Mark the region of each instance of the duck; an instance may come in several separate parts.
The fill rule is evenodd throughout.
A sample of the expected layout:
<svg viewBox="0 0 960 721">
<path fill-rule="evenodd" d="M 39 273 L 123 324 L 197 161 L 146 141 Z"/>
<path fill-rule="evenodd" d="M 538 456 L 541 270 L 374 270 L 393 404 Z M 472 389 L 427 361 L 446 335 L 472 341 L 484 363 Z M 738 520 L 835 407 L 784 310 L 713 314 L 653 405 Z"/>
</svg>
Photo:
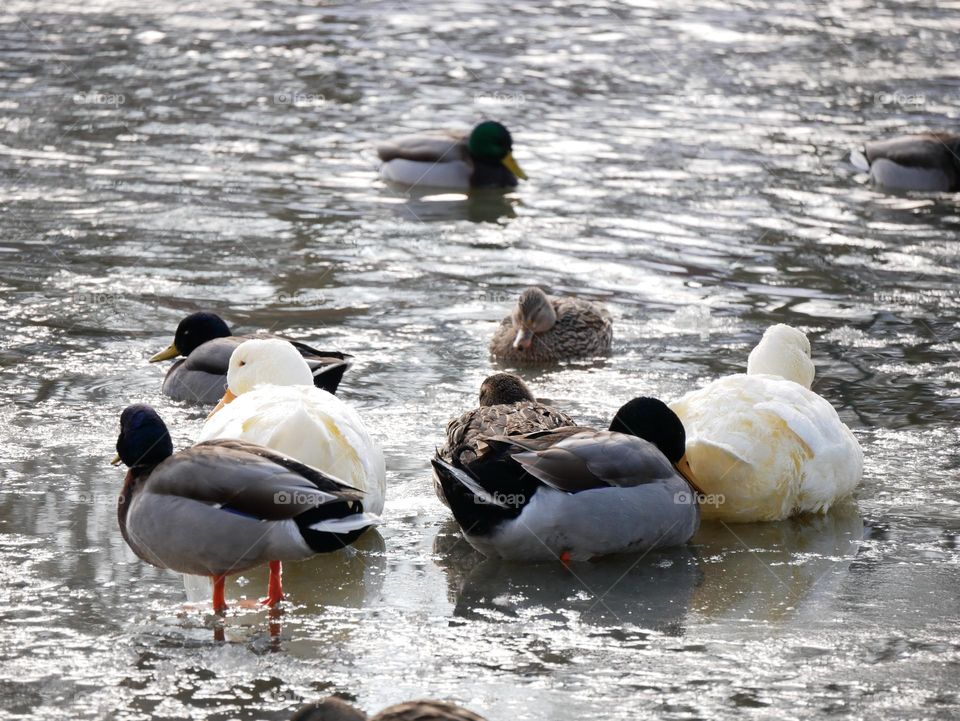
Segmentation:
<svg viewBox="0 0 960 721">
<path fill-rule="evenodd" d="M 522 292 L 512 313 L 502 320 L 490 343 L 490 353 L 497 361 L 520 364 L 549 363 L 601 355 L 609 353 L 613 337 L 611 316 L 600 304 L 582 299 L 549 296 L 539 287 L 529 287 Z"/>
<path fill-rule="evenodd" d="M 887 189 L 938 192 L 960 192 L 960 134 L 945 132 L 927 132 L 871 142 L 851 152 L 850 161 L 860 171 L 869 173 L 871 181 L 876 185 Z"/>
<path fill-rule="evenodd" d="M 249 338 L 281 338 L 296 348 L 309 364 L 314 376 L 314 385 L 334 394 L 345 372 L 350 366 L 351 355 L 334 351 L 319 351 L 301 342 L 273 335 L 263 334 L 235 336 L 222 318 L 211 312 L 201 311 L 190 314 L 179 322 L 172 345 L 149 358 L 151 363 L 182 357 L 166 373 L 161 392 L 175 400 L 214 405 L 223 396 L 229 359 L 235 347 Z"/>
<path fill-rule="evenodd" d="M 473 462 L 461 463 L 455 450 L 452 463 L 437 455 L 431 460 L 449 506 L 466 540 L 484 556 L 510 561 L 542 561 L 558 559 L 565 563 L 686 544 L 699 528 L 698 493 L 685 458 L 685 430 L 679 418 L 661 400 L 640 396 L 621 406 L 607 431 L 575 426 L 510 436 L 495 436 L 484 439 L 485 449 Z"/>
<path fill-rule="evenodd" d="M 508 436 L 577 425 L 565 412 L 538 401 L 523 380 L 518 375 L 507 373 L 497 373 L 487 377 L 481 384 L 479 396 L 479 406 L 451 420 L 447 425 L 444 445 L 437 452 L 439 457 L 448 462 L 458 461 L 464 464 L 469 463 L 477 458 L 484 446 L 484 439 L 493 436 Z M 434 474 L 434 491 L 443 504 L 449 506 L 438 477 Z"/>
<path fill-rule="evenodd" d="M 371 718 L 355 707 L 336 697 L 329 697 L 320 701 L 303 705 L 295 712 L 289 721 L 485 721 L 484 718 L 464 708 L 447 702 L 426 699 L 410 701 L 390 706 Z"/>
<path fill-rule="evenodd" d="M 361 492 L 309 466 L 257 444 L 227 439 L 206 441 L 175 453 L 168 430 L 160 415 L 149 405 L 135 404 L 122 410 L 115 464 L 124 463 L 128 468 L 118 503 L 118 520 L 123 540 L 140 559 L 156 567 L 213 579 L 213 608 L 218 614 L 227 610 L 224 592 L 225 577 L 265 564 L 269 565 L 268 595 L 261 603 L 271 607 L 283 600 L 281 561 L 306 559 L 318 553 L 334 552 L 351 544 L 380 519 L 364 510 Z"/>
<path fill-rule="evenodd" d="M 748 357 L 746 372 L 719 378 L 669 404 L 687 429 L 686 456 L 705 498 L 701 505 L 704 519 L 732 522 L 778 521 L 803 513 L 823 513 L 840 500 L 850 495 L 863 477 L 863 453 L 855 437 L 829 402 L 811 390 L 815 374 L 809 339 L 802 331 L 782 323 L 769 327 Z"/>
<path fill-rule="evenodd" d="M 512 153 L 513 143 L 511 134 L 503 124 L 492 120 L 486 120 L 476 125 L 470 132 L 444 130 L 414 134 L 395 138 L 380 144 L 376 150 L 381 161 L 380 174 L 384 181 L 412 188 L 419 187 L 464 190 L 489 188 L 508 189 L 516 187 L 519 179 L 527 180 L 527 176 L 514 159 Z"/>
<path fill-rule="evenodd" d="M 259 444 L 313 467 L 362 492 L 365 510 L 374 514 L 382 513 L 385 499 L 386 479 L 384 455 L 355 409 L 334 395 L 314 386 L 310 366 L 293 345 L 280 339 L 249 339 L 237 345 L 229 359 L 227 374 L 227 388 L 220 402 L 206 420 L 197 438 L 201 441 L 222 438 L 231 438 Z"/>
</svg>

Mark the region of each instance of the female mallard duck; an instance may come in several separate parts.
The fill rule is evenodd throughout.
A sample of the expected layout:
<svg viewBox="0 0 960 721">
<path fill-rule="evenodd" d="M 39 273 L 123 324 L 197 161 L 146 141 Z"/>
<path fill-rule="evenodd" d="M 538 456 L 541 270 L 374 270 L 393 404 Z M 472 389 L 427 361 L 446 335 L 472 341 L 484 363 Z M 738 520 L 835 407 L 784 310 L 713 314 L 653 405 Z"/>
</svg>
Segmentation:
<svg viewBox="0 0 960 721">
<path fill-rule="evenodd" d="M 316 386 L 334 394 L 349 364 L 350 355 L 338 352 L 317 350 L 297 341 L 265 334 L 242 336 L 234 336 L 225 322 L 218 316 L 209 312 L 198 312 L 187 316 L 178 325 L 173 343 L 166 349 L 150 357 L 150 363 L 185 356 L 170 368 L 163 383 L 162 392 L 176 400 L 210 404 L 217 402 L 224 393 L 227 369 L 231 354 L 238 345 L 250 338 L 280 338 L 295 347 L 311 368 Z"/>
<path fill-rule="evenodd" d="M 748 358 L 747 373 L 720 378 L 670 404 L 688 430 L 687 457 L 703 492 L 717 501 L 703 505 L 704 518 L 743 522 L 780 520 L 803 512 L 822 512 L 852 492 L 862 477 L 863 454 L 855 437 L 826 400 L 810 390 L 814 375 L 809 341 L 802 332 L 784 324 L 770 327 Z"/>
<path fill-rule="evenodd" d="M 681 469 L 685 469 L 683 424 L 660 400 L 639 397 L 621 407 L 607 431 L 570 427 L 512 436 L 484 438 L 485 450 L 474 461 L 462 463 L 455 448 L 452 463 L 437 457 L 431 460 L 455 519 L 468 542 L 484 555 L 511 560 L 586 560 L 600 556 L 686 544 L 700 526 L 697 498 Z"/>
<path fill-rule="evenodd" d="M 129 467 L 119 500 L 118 519 L 123 538 L 138 557 L 153 565 L 186 574 L 213 577 L 213 607 L 218 612 L 226 609 L 224 594 L 225 577 L 268 562 L 270 567 L 269 592 L 263 603 L 271 606 L 282 600 L 281 561 L 307 558 L 317 553 L 336 551 L 353 542 L 378 519 L 364 511 L 360 492 L 306 465 L 261 446 L 237 440 L 214 440 L 174 453 L 168 430 L 159 415 L 148 405 L 132 405 L 122 412 L 117 458 Z"/>
<path fill-rule="evenodd" d="M 539 288 L 531 287 L 523 291 L 512 314 L 503 319 L 490 344 L 490 353 L 500 361 L 519 363 L 545 363 L 601 355 L 609 352 L 612 341 L 612 323 L 609 313 L 601 305 L 581 299 L 551 297 Z"/>
<path fill-rule="evenodd" d="M 863 149 L 853 151 L 850 157 L 851 163 L 861 171 L 868 172 L 873 183 L 886 188 L 898 190 L 934 191 L 947 192 L 960 191 L 960 134 L 941 132 L 902 136 L 887 140 L 868 143 Z"/>
<path fill-rule="evenodd" d="M 461 707 L 446 702 L 431 700 L 417 700 L 394 705 L 369 718 L 369 721 L 485 721 L 485 719 Z M 318 702 L 304 705 L 291 717 L 290 721 L 368 721 L 367 715 L 349 704 L 336 697 L 329 697 Z"/>
<path fill-rule="evenodd" d="M 275 339 L 252 339 L 239 344 L 230 357 L 227 375 L 227 390 L 221 402 L 207 420 L 197 440 L 202 441 L 217 438 L 234 438 L 259 444 L 321 470 L 363 492 L 364 509 L 379 515 L 384 505 L 386 476 L 384 457 L 355 410 L 332 394 L 313 386 L 311 372 L 307 363 L 290 343 Z"/>
<path fill-rule="evenodd" d="M 448 462 L 454 462 L 453 454 L 455 449 L 458 461 L 465 464 L 475 460 L 484 447 L 484 439 L 493 436 L 510 436 L 577 425 L 568 415 L 550 406 L 538 402 L 524 382 L 516 375 L 505 373 L 497 373 L 486 378 L 481 385 L 478 407 L 448 422 L 445 445 L 437 452 L 439 457 Z M 434 474 L 434 486 L 438 497 L 444 504 L 449 506 L 438 477 Z"/>
<path fill-rule="evenodd" d="M 446 188 L 463 190 L 474 188 L 514 188 L 518 179 L 528 178 L 512 157 L 512 136 L 503 125 L 494 121 L 483 121 L 468 134 L 458 131 L 441 131 L 403 136 L 381 144 L 377 150 L 382 163 L 380 170 L 381 177 L 386 181 L 410 187 Z"/>
</svg>

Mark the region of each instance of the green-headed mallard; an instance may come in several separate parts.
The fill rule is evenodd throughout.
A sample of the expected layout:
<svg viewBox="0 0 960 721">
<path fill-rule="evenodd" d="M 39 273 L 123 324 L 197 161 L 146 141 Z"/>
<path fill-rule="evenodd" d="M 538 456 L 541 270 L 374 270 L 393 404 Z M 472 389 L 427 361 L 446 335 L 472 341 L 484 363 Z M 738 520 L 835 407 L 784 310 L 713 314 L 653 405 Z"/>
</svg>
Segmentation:
<svg viewBox="0 0 960 721">
<path fill-rule="evenodd" d="M 465 190 L 473 188 L 511 188 L 516 186 L 518 178 L 523 179 L 527 177 L 512 156 L 513 139 L 506 127 L 496 121 L 484 121 L 475 126 L 469 134 L 458 131 L 441 131 L 422 133 L 399 137 L 380 144 L 377 151 L 382 164 L 379 172 L 384 180 L 409 187 L 442 188 Z"/>
<path fill-rule="evenodd" d="M 531 287 L 523 291 L 513 312 L 502 320 L 490 343 L 490 352 L 499 361 L 521 364 L 547 363 L 607 354 L 610 350 L 612 341 L 612 322 L 609 313 L 599 304 L 577 298 L 549 297 L 541 288 Z"/>
<path fill-rule="evenodd" d="M 234 440 L 208 441 L 175 453 L 166 425 L 152 407 L 134 404 L 123 411 L 117 444 L 118 460 L 129 466 L 118 504 L 118 519 L 123 538 L 140 559 L 156 566 L 187 574 L 214 578 L 213 605 L 217 612 L 225 609 L 224 587 L 225 577 L 268 562 L 270 566 L 269 592 L 264 604 L 273 605 L 282 600 L 281 561 L 307 558 L 317 553 L 336 551 L 353 542 L 378 519 L 363 511 L 362 493 L 313 468 L 257 444 Z"/>
<path fill-rule="evenodd" d="M 173 399 L 208 404 L 216 403 L 224 394 L 230 356 L 239 344 L 250 338 L 279 338 L 292 344 L 306 360 L 314 377 L 314 385 L 331 393 L 335 392 L 350 363 L 350 355 L 333 351 L 319 351 L 303 343 L 280 336 L 261 334 L 234 336 L 225 322 L 216 314 L 209 312 L 196 312 L 184 318 L 178 325 L 173 343 L 167 348 L 151 357 L 150 363 L 185 356 L 171 367 L 163 381 L 162 392 Z"/>
<path fill-rule="evenodd" d="M 800 331 L 784 324 L 770 326 L 748 358 L 747 373 L 722 377 L 670 404 L 687 429 L 687 457 L 707 501 L 702 506 L 705 518 L 742 522 L 781 520 L 798 513 L 826 511 L 840 499 L 849 495 L 861 480 L 864 456 L 856 439 L 827 401 L 810 389 L 815 374 L 808 338 Z"/>
<path fill-rule="evenodd" d="M 384 457 L 378 445 L 369 434 L 359 414 L 350 406 L 330 393 L 315 387 L 309 365 L 290 343 L 276 339 L 250 339 L 238 345 L 231 356 L 227 376 L 227 390 L 221 403 L 209 417 L 201 430 L 198 441 L 220 438 L 235 438 L 263 445 L 314 467 L 362 491 L 365 510 L 378 515 L 383 509 L 386 483 Z"/>
<path fill-rule="evenodd" d="M 861 149 L 852 151 L 850 158 L 852 164 L 860 170 L 869 173 L 873 183 L 878 186 L 895 190 L 906 190 L 951 192 L 960 191 L 960 134 L 940 132 L 909 135 L 868 143 Z"/>
<path fill-rule="evenodd" d="M 555 559 L 580 561 L 611 554 L 628 553 L 684 544 L 693 536 L 699 525 L 698 495 L 686 477 L 684 427 L 675 414 L 660 400 L 639 397 L 621 407 L 607 431 L 570 427 L 512 436 L 498 436 L 484 439 L 485 450 L 472 462 L 461 463 L 454 448 L 452 463 L 435 456 L 432 462 L 442 490 L 467 541 L 484 555 L 510 560 L 529 561 Z"/>
</svg>

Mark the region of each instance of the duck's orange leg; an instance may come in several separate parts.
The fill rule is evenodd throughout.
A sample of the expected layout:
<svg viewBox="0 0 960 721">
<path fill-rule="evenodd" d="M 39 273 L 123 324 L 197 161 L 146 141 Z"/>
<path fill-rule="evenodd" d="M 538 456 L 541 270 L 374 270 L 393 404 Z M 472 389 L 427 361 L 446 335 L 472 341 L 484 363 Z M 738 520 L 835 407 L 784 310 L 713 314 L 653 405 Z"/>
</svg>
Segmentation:
<svg viewBox="0 0 960 721">
<path fill-rule="evenodd" d="M 227 605 L 225 599 L 225 575 L 213 576 L 214 585 L 213 594 L 213 609 L 215 613 L 220 613 L 227 610 Z"/>
<path fill-rule="evenodd" d="M 268 593 L 267 597 L 262 600 L 260 604 L 272 607 L 284 599 L 282 588 L 282 570 L 281 561 L 269 561 L 269 570 Z"/>
</svg>

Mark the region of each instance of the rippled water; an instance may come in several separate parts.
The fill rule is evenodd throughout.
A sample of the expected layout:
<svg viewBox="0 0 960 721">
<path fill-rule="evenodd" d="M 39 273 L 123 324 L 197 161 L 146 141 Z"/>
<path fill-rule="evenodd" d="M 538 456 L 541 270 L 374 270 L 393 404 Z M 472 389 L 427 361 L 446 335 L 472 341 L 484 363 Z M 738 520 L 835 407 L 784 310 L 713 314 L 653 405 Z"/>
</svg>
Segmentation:
<svg viewBox="0 0 960 721">
<path fill-rule="evenodd" d="M 957 129 L 960 88 L 952 62 L 960 50 L 960 7 L 956 3 L 716 1 L 693 3 L 368 3 L 325 6 L 246 0 L 196 2 L 7 2 L 0 9 L 0 269 L 0 431 L 3 483 L 0 499 L 0 718 L 283 719 L 302 700 L 340 692 L 370 709 L 424 694 L 458 700 L 496 720 L 866 717 L 954 718 L 958 712 L 960 519 L 958 432 L 960 349 L 956 196 L 881 195 L 846 164 L 848 149 L 866 138 L 922 128 Z M 605 301 L 616 317 L 615 353 L 606 361 L 526 374 L 536 390 L 585 422 L 603 422 L 622 401 L 642 392 L 669 399 L 743 365 L 747 351 L 768 323 L 790 322 L 811 334 L 818 368 L 817 390 L 834 404 L 864 446 L 867 473 L 854 501 L 824 517 L 751 527 L 704 527 L 689 549 L 566 569 L 552 565 L 519 570 L 474 557 L 432 494 L 427 463 L 449 417 L 474 404 L 479 382 L 491 370 L 485 342 L 520 287 L 532 283 Z M 121 408 L 136 400 L 157 405 L 181 447 L 197 433 L 205 411 L 160 397 L 163 369 L 145 360 L 168 343 L 179 317 L 199 307 L 217 310 L 238 328 L 284 330 L 357 355 L 340 395 L 358 406 L 387 452 L 390 485 L 382 537 L 367 538 L 358 552 L 289 565 L 287 580 L 295 606 L 277 614 L 237 610 L 221 626 L 202 609 L 187 607 L 180 578 L 140 563 L 122 543 L 114 515 L 122 473 L 108 466 Z M 507 122 L 531 181 L 509 196 L 405 198 L 378 183 L 373 146 L 380 135 L 447 124 L 469 125 L 485 113 Z M 233 582 L 229 596 L 262 594 L 265 571 Z"/>
</svg>

